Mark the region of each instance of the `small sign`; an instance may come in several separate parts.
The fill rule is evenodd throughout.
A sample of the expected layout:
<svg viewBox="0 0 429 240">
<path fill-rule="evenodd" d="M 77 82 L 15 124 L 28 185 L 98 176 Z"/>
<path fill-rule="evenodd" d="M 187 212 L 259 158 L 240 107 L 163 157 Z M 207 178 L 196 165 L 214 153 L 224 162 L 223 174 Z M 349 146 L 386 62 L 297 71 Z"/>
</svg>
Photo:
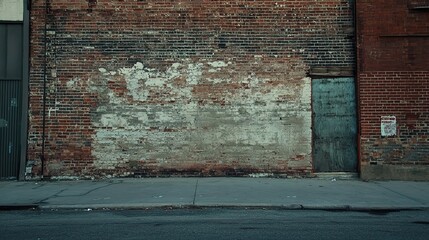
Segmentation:
<svg viewBox="0 0 429 240">
<path fill-rule="evenodd" d="M 395 136 L 396 134 L 396 117 L 394 116 L 382 116 L 381 119 L 381 136 Z"/>
</svg>

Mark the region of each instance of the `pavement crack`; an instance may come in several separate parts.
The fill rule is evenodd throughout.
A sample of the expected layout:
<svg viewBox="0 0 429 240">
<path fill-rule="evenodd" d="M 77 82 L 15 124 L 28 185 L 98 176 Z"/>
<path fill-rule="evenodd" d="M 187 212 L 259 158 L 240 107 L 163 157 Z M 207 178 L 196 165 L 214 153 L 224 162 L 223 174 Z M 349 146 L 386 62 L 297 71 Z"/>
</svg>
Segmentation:
<svg viewBox="0 0 429 240">
<path fill-rule="evenodd" d="M 35 203 L 38 204 L 38 205 L 47 203 L 49 199 L 55 198 L 74 197 L 80 197 L 85 196 L 91 193 L 100 189 L 114 185 L 119 183 L 109 183 L 109 184 L 91 189 L 86 192 L 79 194 L 62 195 L 60 194 L 64 192 L 69 189 L 68 188 L 62 189 L 54 194 L 41 200 Z"/>
<path fill-rule="evenodd" d="M 195 189 L 193 199 L 193 201 L 192 205 L 195 206 L 196 197 L 198 186 L 198 178 L 196 182 Z"/>
<path fill-rule="evenodd" d="M 37 202 L 35 203 L 37 204 L 41 204 L 46 203 L 49 199 L 57 197 L 59 197 L 59 193 L 60 194 L 65 191 L 66 191 L 66 189 L 62 189 L 60 190 L 54 194 L 50 196 L 40 200 Z"/>
<path fill-rule="evenodd" d="M 108 187 L 119 183 L 112 183 L 102 186 L 89 190 L 86 192 L 79 194 L 64 195 L 58 196 L 56 197 L 80 197 L 85 196 L 100 189 Z"/>
<path fill-rule="evenodd" d="M 408 196 L 397 191 L 391 189 L 380 184 L 376 183 L 378 186 L 384 189 L 399 195 L 403 197 L 416 202 L 423 205 L 425 205 L 427 204 L 415 198 Z"/>
</svg>

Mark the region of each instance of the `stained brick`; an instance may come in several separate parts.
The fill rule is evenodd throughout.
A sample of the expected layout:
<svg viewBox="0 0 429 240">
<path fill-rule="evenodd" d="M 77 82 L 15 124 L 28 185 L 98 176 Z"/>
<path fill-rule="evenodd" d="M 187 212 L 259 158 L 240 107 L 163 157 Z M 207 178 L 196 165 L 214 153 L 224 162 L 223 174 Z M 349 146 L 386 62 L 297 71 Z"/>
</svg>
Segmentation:
<svg viewBox="0 0 429 240">
<path fill-rule="evenodd" d="M 362 166 L 373 164 L 403 166 L 413 166 L 416 171 L 429 163 L 429 145 L 427 141 L 429 134 L 429 30 L 429 12 L 424 10 L 418 11 L 411 9 L 409 4 L 424 4 L 425 1 L 416 1 L 398 0 L 388 4 L 383 1 L 357 1 L 358 35 L 359 90 L 361 149 L 361 158 Z M 397 121 L 397 135 L 390 137 L 380 137 L 380 116 L 396 115 Z"/>
<path fill-rule="evenodd" d="M 312 172 L 311 143 L 311 97 L 309 71 L 313 68 L 353 71 L 355 59 L 353 47 L 353 0 L 329 0 L 193 1 L 149 0 L 145 1 L 125 0 L 121 1 L 101 0 L 50 0 L 45 14 L 45 0 L 33 0 L 31 18 L 30 120 L 28 160 L 35 160 L 34 174 L 40 174 L 43 77 L 45 46 L 47 59 L 47 108 L 46 143 L 47 175 L 150 175 L 165 174 L 242 175 L 253 172 L 287 173 L 303 175 Z M 45 23 L 47 28 L 46 43 L 44 33 Z"/>
</svg>

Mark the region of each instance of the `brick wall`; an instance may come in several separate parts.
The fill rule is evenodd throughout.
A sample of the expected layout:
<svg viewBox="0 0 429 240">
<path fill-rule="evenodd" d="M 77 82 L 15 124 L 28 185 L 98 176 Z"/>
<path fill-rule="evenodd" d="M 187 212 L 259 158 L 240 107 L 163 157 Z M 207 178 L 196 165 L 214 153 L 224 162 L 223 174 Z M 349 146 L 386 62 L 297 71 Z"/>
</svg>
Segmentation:
<svg viewBox="0 0 429 240">
<path fill-rule="evenodd" d="M 425 9 L 414 9 L 414 4 L 418 1 L 396 0 L 388 3 L 384 1 L 359 1 L 357 5 L 358 33 L 358 55 L 360 110 L 361 153 L 362 174 L 372 178 L 410 178 L 419 177 L 397 172 L 391 169 L 406 169 L 417 172 L 428 167 L 429 160 L 429 11 Z M 397 123 L 396 135 L 382 137 L 380 128 L 382 116 L 395 116 Z M 372 172 L 371 168 L 376 169 L 384 169 L 383 172 Z"/>
<path fill-rule="evenodd" d="M 49 0 L 45 16 L 45 1 L 33 0 L 31 23 L 31 52 L 29 160 L 34 161 L 34 174 L 40 174 L 40 158 L 42 142 L 42 122 L 45 43 L 44 29 L 46 20 L 47 85 L 46 118 L 46 174 L 54 176 L 151 175 L 169 174 L 212 175 L 241 175 L 260 172 L 291 174 L 307 174 L 312 171 L 311 122 L 311 79 L 308 74 L 311 68 L 352 69 L 354 65 L 352 0 L 262 0 L 258 1 L 192 0 L 183 1 L 151 0 Z"/>
</svg>

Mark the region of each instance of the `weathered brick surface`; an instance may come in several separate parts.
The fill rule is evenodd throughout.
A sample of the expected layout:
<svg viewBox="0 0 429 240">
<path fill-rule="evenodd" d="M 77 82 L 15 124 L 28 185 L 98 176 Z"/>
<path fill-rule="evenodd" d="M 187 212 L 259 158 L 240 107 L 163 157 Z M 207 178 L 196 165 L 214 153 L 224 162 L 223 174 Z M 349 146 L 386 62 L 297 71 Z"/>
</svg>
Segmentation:
<svg viewBox="0 0 429 240">
<path fill-rule="evenodd" d="M 413 6 L 424 6 L 424 1 L 395 0 L 388 4 L 384 1 L 358 1 L 357 6 L 358 28 L 358 47 L 359 91 L 361 147 L 361 162 L 362 167 L 373 165 L 400 165 L 417 167 L 429 164 L 429 45 L 429 11 L 422 9 L 414 9 Z M 397 116 L 397 127 L 396 136 L 386 137 L 381 137 L 380 124 L 381 116 Z"/>
<path fill-rule="evenodd" d="M 375 164 L 429 164 L 429 103 L 429 76 L 428 72 L 371 72 L 360 74 L 360 97 L 361 115 L 360 120 L 362 143 L 362 160 Z M 380 128 L 381 116 L 396 116 L 397 122 L 397 135 L 392 137 L 381 137 Z"/>
<path fill-rule="evenodd" d="M 122 1 L 102 0 L 48 0 L 48 13 L 45 17 L 44 0 L 33 0 L 31 26 L 31 53 L 29 159 L 36 161 L 35 173 L 40 170 L 44 49 L 44 24 L 47 20 L 47 129 L 46 148 L 47 172 L 51 175 L 150 175 L 167 174 L 242 175 L 255 172 L 305 174 L 312 171 L 311 146 L 311 80 L 308 76 L 309 69 L 315 67 L 352 68 L 354 63 L 352 1 L 344 0 L 268 0 L 252 1 L 198 0 L 178 1 L 126 0 Z"/>
</svg>

